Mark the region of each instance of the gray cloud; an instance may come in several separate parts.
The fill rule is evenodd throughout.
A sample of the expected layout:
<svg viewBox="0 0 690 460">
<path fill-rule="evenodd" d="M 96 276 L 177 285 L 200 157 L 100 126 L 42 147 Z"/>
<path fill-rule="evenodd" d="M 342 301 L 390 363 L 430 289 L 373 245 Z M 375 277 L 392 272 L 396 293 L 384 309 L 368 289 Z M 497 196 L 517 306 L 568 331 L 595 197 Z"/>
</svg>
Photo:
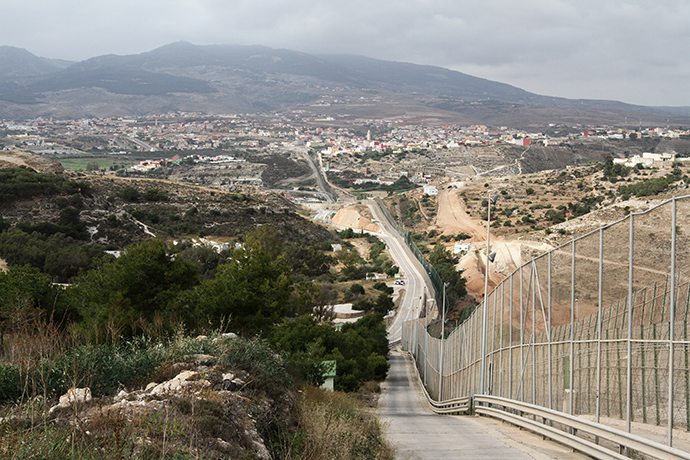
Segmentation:
<svg viewBox="0 0 690 460">
<path fill-rule="evenodd" d="M 440 66 L 515 85 L 540 94 L 577 98 L 612 99 L 648 105 L 690 105 L 690 92 L 685 87 L 690 75 L 690 58 L 684 46 L 690 42 L 690 4 L 682 0 L 487 0 L 480 2 L 465 0 L 343 0 L 336 2 L 309 0 L 26 0 L 0 0 L 3 22 L 0 32 L 0 43 L 25 48 L 39 56 L 77 60 L 104 54 L 138 54 L 181 39 L 198 44 L 259 44 L 312 53 L 341 53 L 360 54 L 377 58 Z"/>
</svg>

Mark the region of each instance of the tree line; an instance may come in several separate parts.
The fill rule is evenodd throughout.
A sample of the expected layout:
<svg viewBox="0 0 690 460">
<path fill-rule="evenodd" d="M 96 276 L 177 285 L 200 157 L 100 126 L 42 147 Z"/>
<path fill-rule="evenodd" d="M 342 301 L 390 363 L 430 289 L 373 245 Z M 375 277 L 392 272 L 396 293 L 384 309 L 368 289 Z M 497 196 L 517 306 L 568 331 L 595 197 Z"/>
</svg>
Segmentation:
<svg viewBox="0 0 690 460">
<path fill-rule="evenodd" d="M 325 306 L 333 301 L 332 291 L 309 278 L 331 274 L 335 259 L 321 251 L 294 243 L 284 244 L 279 234 L 271 227 L 261 226 L 246 236 L 242 247 L 218 254 L 211 249 L 188 246 L 170 248 L 160 239 L 147 240 L 126 248 L 120 257 L 105 255 L 93 259 L 88 268 L 82 267 L 67 287 L 54 285 L 52 276 L 38 267 L 50 266 L 50 255 L 43 256 L 39 247 L 33 264 L 21 264 L 19 257 L 12 259 L 10 271 L 0 273 L 0 328 L 3 333 L 19 330 L 38 318 L 48 318 L 70 333 L 94 343 L 112 343 L 124 338 L 142 335 L 170 335 L 181 328 L 191 334 L 220 329 L 263 338 L 287 353 L 301 379 L 319 384 L 319 367 L 324 360 L 336 360 L 338 369 L 336 388 L 353 391 L 367 380 L 383 380 L 387 371 L 387 342 L 382 313 L 371 313 L 364 319 L 339 331 L 319 320 L 327 317 Z M 29 234 L 12 229 L 5 242 L 8 246 L 19 237 L 32 238 Z M 298 340 L 285 339 L 297 327 L 311 331 Z M 64 236 L 55 236 L 48 244 L 65 244 Z"/>
</svg>

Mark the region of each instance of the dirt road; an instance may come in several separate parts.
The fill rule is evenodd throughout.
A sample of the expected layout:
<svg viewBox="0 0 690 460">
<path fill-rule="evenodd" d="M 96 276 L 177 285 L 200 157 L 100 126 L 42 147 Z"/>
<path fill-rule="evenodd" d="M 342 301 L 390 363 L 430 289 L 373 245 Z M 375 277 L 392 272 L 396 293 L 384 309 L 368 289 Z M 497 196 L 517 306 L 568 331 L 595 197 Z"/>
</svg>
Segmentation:
<svg viewBox="0 0 690 460">
<path fill-rule="evenodd" d="M 443 235 L 453 235 L 463 232 L 471 235 L 471 241 L 486 241 L 486 226 L 468 215 L 463 201 L 459 195 L 463 185 L 461 182 L 450 184 L 440 190 L 438 196 L 439 208 L 436 220 L 436 226 L 441 230 Z"/>
<path fill-rule="evenodd" d="M 463 182 L 455 182 L 441 189 L 438 196 L 439 207 L 436 225 L 441 232 L 446 235 L 451 235 L 463 232 L 471 236 L 468 240 L 472 245 L 472 249 L 461 258 L 459 265 L 464 269 L 463 276 L 466 280 L 466 286 L 468 293 L 477 299 L 483 298 L 484 292 L 484 278 L 486 263 L 486 241 L 487 231 L 485 223 L 472 217 L 467 214 L 465 205 L 460 195 L 463 186 Z M 508 240 L 491 234 L 491 252 L 496 252 L 495 261 L 490 265 L 489 278 L 489 291 L 499 284 L 503 279 L 524 263 L 522 253 L 525 248 L 536 249 L 542 253 L 552 248 L 548 245 L 540 242 L 513 240 Z"/>
</svg>

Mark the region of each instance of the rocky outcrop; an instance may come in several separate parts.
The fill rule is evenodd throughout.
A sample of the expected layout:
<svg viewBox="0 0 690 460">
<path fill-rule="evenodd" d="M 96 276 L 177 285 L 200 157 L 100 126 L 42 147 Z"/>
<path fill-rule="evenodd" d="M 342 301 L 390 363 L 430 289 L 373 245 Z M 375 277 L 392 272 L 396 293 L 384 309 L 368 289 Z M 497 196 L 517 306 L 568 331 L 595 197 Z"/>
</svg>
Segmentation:
<svg viewBox="0 0 690 460">
<path fill-rule="evenodd" d="M 166 371 L 174 373 L 172 377 L 148 384 L 142 389 L 122 389 L 115 395 L 92 399 L 90 388 L 73 388 L 60 398 L 60 402 L 49 410 L 53 423 L 77 426 L 90 436 L 97 437 L 113 436 L 114 426 L 140 427 L 132 431 L 133 449 L 141 451 L 162 439 L 169 443 L 169 449 L 178 449 L 210 458 L 245 458 L 247 454 L 261 460 L 271 460 L 272 457 L 256 424 L 262 410 L 276 412 L 276 404 L 264 395 L 258 404 L 254 395 L 245 392 L 253 377 L 244 372 L 219 364 L 215 356 L 197 354 L 186 356 L 184 360 L 169 367 Z"/>
</svg>

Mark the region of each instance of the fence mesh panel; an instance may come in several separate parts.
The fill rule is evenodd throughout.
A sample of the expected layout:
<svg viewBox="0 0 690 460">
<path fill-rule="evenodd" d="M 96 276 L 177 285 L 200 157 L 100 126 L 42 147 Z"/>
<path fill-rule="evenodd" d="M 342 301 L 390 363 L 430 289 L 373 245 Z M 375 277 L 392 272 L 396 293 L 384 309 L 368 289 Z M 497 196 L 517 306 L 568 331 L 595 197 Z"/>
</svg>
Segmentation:
<svg viewBox="0 0 690 460">
<path fill-rule="evenodd" d="M 402 345 L 415 355 L 425 384 L 433 398 L 444 400 L 480 394 L 490 394 L 534 404 L 611 424 L 634 432 L 646 425 L 671 426 L 676 430 L 690 431 L 690 346 L 688 321 L 690 313 L 690 232 L 679 224 L 690 220 L 690 196 L 667 201 L 645 212 L 628 215 L 615 223 L 568 242 L 524 264 L 500 282 L 467 320 L 450 333 L 444 341 L 427 336 L 428 318 L 406 323 Z"/>
</svg>

